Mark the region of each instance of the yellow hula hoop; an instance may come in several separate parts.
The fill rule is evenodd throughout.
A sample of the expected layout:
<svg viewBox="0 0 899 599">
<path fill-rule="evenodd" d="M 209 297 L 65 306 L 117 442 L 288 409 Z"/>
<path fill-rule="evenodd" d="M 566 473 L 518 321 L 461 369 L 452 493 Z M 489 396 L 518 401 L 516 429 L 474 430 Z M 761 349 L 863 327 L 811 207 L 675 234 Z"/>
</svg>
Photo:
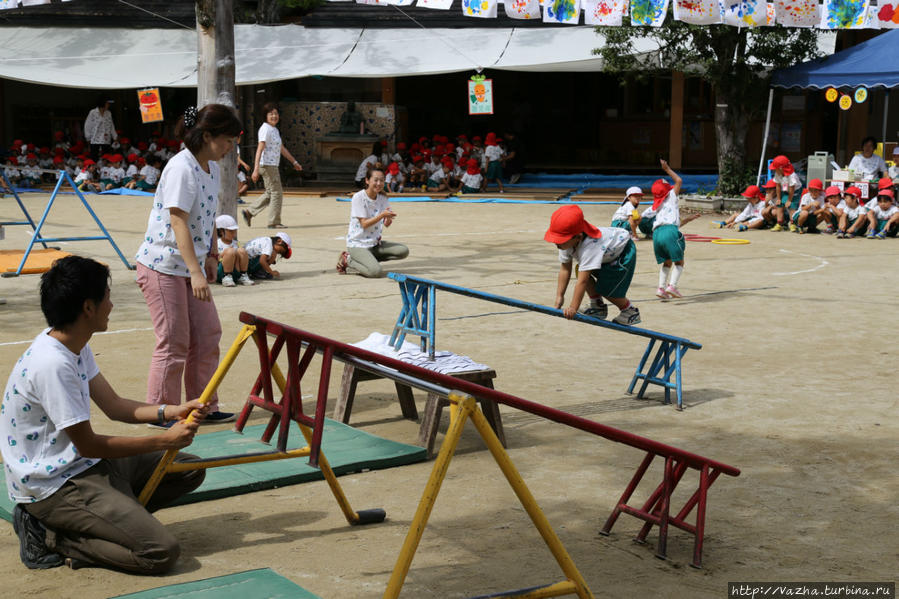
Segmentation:
<svg viewBox="0 0 899 599">
<path fill-rule="evenodd" d="M 714 239 L 710 242 L 714 244 L 725 245 L 742 245 L 751 244 L 750 240 L 746 239 L 733 238 L 731 239 L 724 238 L 722 239 Z"/>
</svg>

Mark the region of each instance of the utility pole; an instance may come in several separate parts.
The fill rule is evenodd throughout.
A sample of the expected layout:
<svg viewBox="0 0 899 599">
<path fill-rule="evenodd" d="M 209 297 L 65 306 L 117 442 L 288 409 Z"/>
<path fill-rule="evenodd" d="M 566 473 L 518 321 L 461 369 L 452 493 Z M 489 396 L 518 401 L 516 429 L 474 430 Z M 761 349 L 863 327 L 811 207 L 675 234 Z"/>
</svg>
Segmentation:
<svg viewBox="0 0 899 599">
<path fill-rule="evenodd" d="M 234 108 L 236 92 L 235 75 L 234 22 L 232 0 L 196 0 L 196 16 L 198 40 L 197 110 L 210 103 L 218 103 Z M 222 180 L 218 214 L 237 215 L 237 160 L 236 153 L 232 153 L 218 161 Z"/>
</svg>

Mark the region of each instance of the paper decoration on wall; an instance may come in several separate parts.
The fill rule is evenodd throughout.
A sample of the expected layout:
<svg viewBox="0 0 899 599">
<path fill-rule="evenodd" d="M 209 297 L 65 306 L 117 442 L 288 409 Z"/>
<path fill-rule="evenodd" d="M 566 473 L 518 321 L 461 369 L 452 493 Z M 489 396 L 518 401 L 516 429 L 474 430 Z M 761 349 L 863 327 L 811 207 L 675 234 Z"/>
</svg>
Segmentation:
<svg viewBox="0 0 899 599">
<path fill-rule="evenodd" d="M 463 15 L 471 17 L 488 18 L 497 18 L 497 10 L 498 0 L 461 0 L 462 10 Z"/>
<path fill-rule="evenodd" d="M 627 12 L 628 6 L 628 0 L 583 0 L 583 4 L 585 20 L 585 24 L 589 25 L 612 26 L 622 26 L 622 16 Z"/>
<path fill-rule="evenodd" d="M 819 26 L 820 22 L 819 7 L 818 0 L 775 0 L 775 13 L 777 23 L 785 27 L 803 27 L 807 28 Z"/>
<path fill-rule="evenodd" d="M 740 27 L 754 27 L 770 25 L 774 24 L 773 6 L 763 0 L 721 0 L 722 19 L 725 24 Z M 768 14 L 768 8 L 772 8 L 770 20 Z"/>
<path fill-rule="evenodd" d="M 673 0 L 673 16 L 675 20 L 697 25 L 718 24 L 722 22 L 722 11 L 719 0 Z"/>
<path fill-rule="evenodd" d="M 382 2 L 388 5 L 405 6 L 412 6 L 415 2 L 415 0 L 385 0 Z"/>
<path fill-rule="evenodd" d="M 852 105 L 852 99 L 848 94 L 843 94 L 839 100 L 839 107 L 844 111 L 849 109 Z"/>
<path fill-rule="evenodd" d="M 881 0 L 877 14 L 877 22 L 880 28 L 886 29 L 899 28 L 899 2 L 884 2 Z"/>
<path fill-rule="evenodd" d="M 434 9 L 447 10 L 451 8 L 453 0 L 417 0 L 417 6 L 421 7 Z"/>
<path fill-rule="evenodd" d="M 860 28 L 864 26 L 869 4 L 869 0 L 825 0 L 820 10 L 822 11 L 820 28 L 827 29 Z"/>
<path fill-rule="evenodd" d="M 375 5 L 383 5 L 385 6 L 389 4 L 386 0 L 356 0 L 356 4 Z"/>
<path fill-rule="evenodd" d="M 864 87 L 859 87 L 854 94 L 854 99 L 856 103 L 864 103 L 868 96 L 868 90 Z"/>
<path fill-rule="evenodd" d="M 837 89 L 831 87 L 827 89 L 825 93 L 825 97 L 828 102 L 836 102 L 839 97 L 839 93 Z"/>
<path fill-rule="evenodd" d="M 137 91 L 139 106 L 142 123 L 149 123 L 162 121 L 164 120 L 160 96 L 158 88 L 150 88 Z"/>
<path fill-rule="evenodd" d="M 541 8 L 539 0 L 505 0 L 504 7 L 506 16 L 513 19 L 539 19 L 541 16 Z"/>
<path fill-rule="evenodd" d="M 493 105 L 493 98 L 492 79 L 486 79 L 483 75 L 475 75 L 467 82 L 468 90 L 469 115 L 492 115 L 494 110 Z"/>
<path fill-rule="evenodd" d="M 667 14 L 668 0 L 630 0 L 631 24 L 635 26 L 646 26 L 661 27 Z"/>
<path fill-rule="evenodd" d="M 579 21 L 580 11 L 580 0 L 544 0 L 544 5 L 543 22 L 554 23 L 572 24 L 576 25 Z"/>
</svg>

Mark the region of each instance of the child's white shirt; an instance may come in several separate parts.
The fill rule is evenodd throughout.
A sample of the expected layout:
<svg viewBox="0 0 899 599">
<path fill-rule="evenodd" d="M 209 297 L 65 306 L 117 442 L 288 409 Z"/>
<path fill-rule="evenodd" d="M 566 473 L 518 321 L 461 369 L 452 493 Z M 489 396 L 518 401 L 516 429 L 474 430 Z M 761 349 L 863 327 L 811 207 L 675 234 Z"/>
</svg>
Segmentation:
<svg viewBox="0 0 899 599">
<path fill-rule="evenodd" d="M 801 180 L 795 171 L 789 175 L 781 175 L 775 172 L 773 179 L 780 185 L 783 192 L 787 192 L 790 186 L 793 186 L 794 190 L 800 190 L 802 186 Z"/>
<path fill-rule="evenodd" d="M 890 218 L 895 214 L 899 213 L 899 207 L 896 206 L 895 203 L 891 203 L 889 207 L 885 210 L 881 208 L 879 204 L 877 204 L 870 210 L 875 216 L 876 220 L 886 220 Z"/>
<path fill-rule="evenodd" d="M 271 257 L 274 251 L 274 246 L 271 237 L 259 237 L 253 239 L 246 243 L 244 247 L 247 252 L 249 258 L 258 257 L 264 255 Z"/>
<path fill-rule="evenodd" d="M 146 165 L 141 169 L 140 174 L 144 176 L 144 181 L 151 186 L 155 185 L 157 181 L 160 174 L 160 170 L 150 165 Z"/>
<path fill-rule="evenodd" d="M 484 154 L 487 161 L 491 162 L 500 160 L 502 156 L 502 152 L 501 148 L 497 145 L 490 145 L 485 148 Z"/>
<path fill-rule="evenodd" d="M 862 216 L 866 213 L 866 209 L 863 205 L 859 203 L 855 208 L 850 208 L 845 200 L 842 200 L 837 207 L 840 211 L 847 215 L 847 218 L 851 219 L 855 219 Z"/>
<path fill-rule="evenodd" d="M 439 163 L 435 163 L 431 161 L 426 164 L 426 168 L 429 176 L 433 174 L 434 172 L 442 170 L 442 164 L 438 162 Z"/>
<path fill-rule="evenodd" d="M 799 207 L 800 210 L 806 208 L 810 206 L 814 209 L 819 209 L 823 207 L 825 199 L 823 194 L 820 194 L 817 199 L 812 197 L 811 193 L 806 193 L 801 196 Z"/>
<path fill-rule="evenodd" d="M 657 212 L 652 206 L 648 206 L 641 214 L 641 219 L 644 218 L 652 218 L 656 216 Z"/>
<path fill-rule="evenodd" d="M 430 174 L 429 180 L 439 184 L 441 182 L 445 180 L 446 177 L 447 176 L 441 165 L 441 168 Z"/>
<path fill-rule="evenodd" d="M 653 224 L 653 230 L 663 225 L 671 225 L 680 226 L 680 221 L 678 203 L 678 197 L 672 188 L 657 210 L 655 220 Z"/>
<path fill-rule="evenodd" d="M 612 222 L 616 221 L 625 220 L 630 220 L 633 212 L 636 209 L 630 201 L 626 201 L 620 205 L 615 212 L 612 217 Z"/>
<path fill-rule="evenodd" d="M 239 244 L 237 238 L 233 239 L 230 243 L 226 243 L 220 236 L 217 240 L 217 245 L 218 251 L 221 260 L 221 255 L 227 248 L 239 249 Z"/>
<path fill-rule="evenodd" d="M 111 167 L 109 170 L 109 178 L 116 183 L 120 183 L 122 179 L 123 179 L 125 175 L 125 171 L 121 167 L 117 168 Z"/>
<path fill-rule="evenodd" d="M 462 184 L 465 186 L 476 189 L 480 189 L 482 180 L 482 176 L 480 173 L 476 174 L 470 174 L 466 172 L 466 173 L 462 175 L 461 180 Z"/>
<path fill-rule="evenodd" d="M 403 185 L 404 179 L 402 172 L 398 173 L 398 174 L 394 175 L 390 173 L 387 174 L 385 180 L 386 184 L 396 183 L 399 185 Z"/>
<path fill-rule="evenodd" d="M 74 182 L 77 184 L 87 181 L 91 180 L 91 174 L 87 170 L 83 170 L 79 172 Z"/>
<path fill-rule="evenodd" d="M 761 212 L 766 203 L 760 200 L 754 204 L 748 201 L 746 206 L 740 214 L 736 218 L 734 222 L 737 223 L 748 221 L 754 221 L 762 218 Z"/>
<path fill-rule="evenodd" d="M 378 158 L 373 154 L 371 154 L 362 161 L 357 169 L 355 180 L 364 180 L 368 173 L 369 165 L 374 166 L 377 162 Z"/>
<path fill-rule="evenodd" d="M 137 166 L 134 164 L 130 164 L 125 174 L 128 177 L 134 178 L 133 177 L 139 173 Z"/>
<path fill-rule="evenodd" d="M 599 270 L 603 264 L 608 264 L 618 259 L 625 249 L 630 241 L 630 233 L 624 229 L 607 227 L 600 227 L 601 238 L 586 237 L 574 247 L 567 250 L 559 250 L 559 261 L 565 265 L 576 259 L 580 271 L 589 270 Z"/>
</svg>

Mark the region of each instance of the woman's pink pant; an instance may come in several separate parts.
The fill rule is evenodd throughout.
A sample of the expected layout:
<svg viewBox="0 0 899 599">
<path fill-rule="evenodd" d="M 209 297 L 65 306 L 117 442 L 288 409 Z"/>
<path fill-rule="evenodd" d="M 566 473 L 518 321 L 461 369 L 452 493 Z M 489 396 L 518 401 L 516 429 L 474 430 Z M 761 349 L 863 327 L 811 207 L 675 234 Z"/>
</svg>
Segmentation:
<svg viewBox="0 0 899 599">
<path fill-rule="evenodd" d="M 189 278 L 160 273 L 137 263 L 137 282 L 145 298 L 152 320 L 157 341 L 150 365 L 147 386 L 147 403 L 180 405 L 181 401 L 181 380 L 183 375 L 186 397 L 190 400 L 199 398 L 216 369 L 219 361 L 219 344 L 221 336 L 221 324 L 213 301 L 200 301 L 193 296 Z M 211 411 L 218 411 L 218 399 L 215 393 L 209 403 Z"/>
</svg>

